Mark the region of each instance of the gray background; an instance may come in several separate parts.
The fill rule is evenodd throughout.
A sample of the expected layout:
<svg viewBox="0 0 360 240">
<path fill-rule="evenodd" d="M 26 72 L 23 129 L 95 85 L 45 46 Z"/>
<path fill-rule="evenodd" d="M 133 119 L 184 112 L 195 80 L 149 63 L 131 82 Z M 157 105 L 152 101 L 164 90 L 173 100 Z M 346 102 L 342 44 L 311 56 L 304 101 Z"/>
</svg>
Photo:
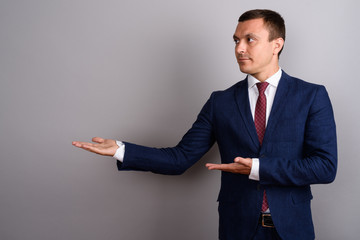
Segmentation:
<svg viewBox="0 0 360 240">
<path fill-rule="evenodd" d="M 100 1 L 74 0 L 53 1 L 39 0 L 0 0 L 0 216 L 0 239 L 88 239 L 160 240 L 165 239 L 217 239 L 218 216 L 216 200 L 220 182 L 220 172 L 209 172 L 203 165 L 207 162 L 219 162 L 219 156 L 215 147 L 203 159 L 181 176 L 167 176 L 137 172 L 117 172 L 114 159 L 99 156 L 77 149 L 70 144 L 72 140 L 88 141 L 94 136 L 124 140 L 155 147 L 175 145 L 190 126 L 212 91 L 226 88 L 245 77 L 239 71 L 234 56 L 232 38 L 240 13 L 253 8 L 269 8 L 280 12 L 287 22 L 287 39 L 280 66 L 289 74 L 326 86 L 332 100 L 336 116 L 339 147 L 339 165 L 337 179 L 333 184 L 312 186 L 314 198 L 312 205 L 317 239 L 356 239 L 359 234 L 359 208 L 355 198 L 360 198 L 358 149 L 359 113 L 357 94 L 359 61 L 358 1 L 280 1 L 136 0 L 104 0 Z"/>
</svg>

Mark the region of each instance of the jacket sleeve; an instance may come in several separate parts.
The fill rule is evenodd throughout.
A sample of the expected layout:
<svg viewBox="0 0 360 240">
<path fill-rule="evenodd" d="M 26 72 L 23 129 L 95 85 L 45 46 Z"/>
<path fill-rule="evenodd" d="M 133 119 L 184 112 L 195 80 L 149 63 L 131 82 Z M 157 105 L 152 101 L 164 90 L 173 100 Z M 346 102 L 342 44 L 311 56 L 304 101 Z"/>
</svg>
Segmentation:
<svg viewBox="0 0 360 240">
<path fill-rule="evenodd" d="M 335 178 L 337 167 L 337 149 L 336 130 L 332 107 L 327 93 L 325 87 L 319 85 L 315 96 L 310 106 L 305 125 L 304 140 L 298 155 L 302 155 L 295 158 L 279 157 L 267 157 L 266 155 L 260 158 L 260 169 L 259 171 L 261 184 L 269 184 L 293 186 L 302 186 L 311 184 L 328 183 L 332 182 Z M 297 149 L 292 150 L 297 151 Z"/>
<path fill-rule="evenodd" d="M 181 174 L 196 162 L 211 148 L 215 141 L 212 120 L 212 96 L 203 107 L 191 129 L 185 134 L 180 142 L 175 147 L 167 148 L 155 148 L 143 146 L 125 142 L 125 154 L 123 163 L 118 161 L 117 165 L 119 170 L 131 170 L 150 171 L 155 173 L 173 175 Z"/>
</svg>

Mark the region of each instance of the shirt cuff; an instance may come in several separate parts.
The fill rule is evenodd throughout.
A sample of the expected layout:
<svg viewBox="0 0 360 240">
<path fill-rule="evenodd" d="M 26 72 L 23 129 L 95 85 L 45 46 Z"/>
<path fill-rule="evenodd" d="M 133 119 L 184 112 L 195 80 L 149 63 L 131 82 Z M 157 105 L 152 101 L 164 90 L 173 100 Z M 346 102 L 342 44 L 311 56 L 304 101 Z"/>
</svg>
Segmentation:
<svg viewBox="0 0 360 240">
<path fill-rule="evenodd" d="M 119 147 L 113 156 L 116 159 L 121 162 L 123 162 L 125 151 L 125 144 L 121 141 L 116 141 L 116 143 L 118 146 Z"/>
<path fill-rule="evenodd" d="M 252 158 L 252 164 L 251 171 L 249 177 L 249 179 L 258 181 L 260 180 L 259 171 L 259 159 L 257 158 Z"/>
</svg>

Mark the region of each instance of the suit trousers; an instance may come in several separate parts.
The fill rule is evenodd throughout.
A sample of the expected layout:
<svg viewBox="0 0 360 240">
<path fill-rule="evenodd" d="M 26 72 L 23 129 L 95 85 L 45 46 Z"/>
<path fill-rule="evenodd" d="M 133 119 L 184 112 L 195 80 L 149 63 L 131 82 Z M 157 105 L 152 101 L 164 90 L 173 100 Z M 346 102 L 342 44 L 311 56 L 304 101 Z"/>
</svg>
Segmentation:
<svg viewBox="0 0 360 240">
<path fill-rule="evenodd" d="M 259 223 L 258 229 L 257 227 L 256 233 L 253 239 L 254 240 L 281 240 L 281 239 L 276 230 L 276 228 L 262 227 Z"/>
</svg>

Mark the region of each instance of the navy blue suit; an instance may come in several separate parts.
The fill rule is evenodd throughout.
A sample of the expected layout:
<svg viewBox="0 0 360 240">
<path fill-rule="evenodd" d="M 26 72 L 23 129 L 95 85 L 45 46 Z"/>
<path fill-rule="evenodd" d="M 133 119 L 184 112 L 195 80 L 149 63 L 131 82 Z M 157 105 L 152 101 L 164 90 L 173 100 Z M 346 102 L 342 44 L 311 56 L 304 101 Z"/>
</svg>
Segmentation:
<svg viewBox="0 0 360 240">
<path fill-rule="evenodd" d="M 251 113 L 249 102 L 247 78 L 226 90 L 214 92 L 201 111 L 196 121 L 177 146 L 170 148 L 150 148 L 129 143 L 125 143 L 125 154 L 123 163 L 118 163 L 119 170 L 135 170 L 150 171 L 163 174 L 181 174 L 203 156 L 216 141 L 218 145 L 222 163 L 232 163 L 237 156 L 260 159 L 260 181 L 252 181 L 245 175 L 222 172 L 220 193 L 218 198 L 220 219 L 219 232 L 220 239 L 232 240 L 252 239 L 258 225 L 258 221 L 261 208 L 263 190 L 266 189 L 270 209 L 276 229 L 281 238 L 295 240 L 314 239 L 314 231 L 311 214 L 310 203 L 312 197 L 310 184 L 329 183 L 335 179 L 337 164 L 337 149 L 335 124 L 330 100 L 324 87 L 306 82 L 292 77 L 283 72 L 277 90 L 271 111 L 262 145 L 260 145 Z"/>
</svg>

